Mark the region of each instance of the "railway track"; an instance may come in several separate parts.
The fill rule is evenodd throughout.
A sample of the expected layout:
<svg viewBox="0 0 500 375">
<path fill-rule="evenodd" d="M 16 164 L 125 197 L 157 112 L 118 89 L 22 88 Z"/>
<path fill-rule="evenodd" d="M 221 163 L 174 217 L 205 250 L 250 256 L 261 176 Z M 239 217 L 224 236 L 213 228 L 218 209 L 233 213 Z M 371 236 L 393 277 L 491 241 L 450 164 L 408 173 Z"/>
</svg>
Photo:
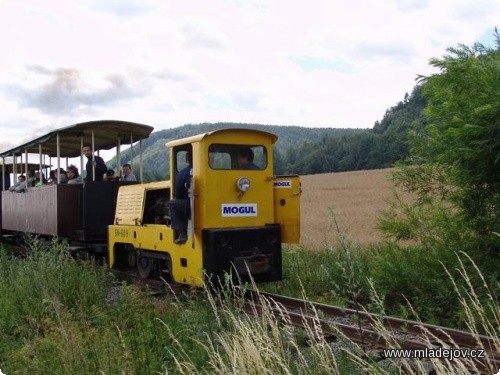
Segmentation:
<svg viewBox="0 0 500 375">
<path fill-rule="evenodd" d="M 132 284 L 148 288 L 149 294 L 153 296 L 165 295 L 166 294 L 177 296 L 192 289 L 191 287 L 178 284 L 166 283 L 168 282 L 158 279 L 144 279 L 142 278 L 134 272 L 126 271 L 122 271 L 113 269 L 111 271 L 118 281 L 123 281 Z"/>
<path fill-rule="evenodd" d="M 473 373 L 494 374 L 500 369 L 500 350 L 498 339 L 449 328 L 361 311 L 302 300 L 290 297 L 268 293 L 242 289 L 237 287 L 236 292 L 237 298 L 243 298 L 243 311 L 248 314 L 259 315 L 268 309 L 278 318 L 286 317 L 287 321 L 297 327 L 314 327 L 321 330 L 323 336 L 333 338 L 344 337 L 357 344 L 378 360 L 386 359 L 384 355 L 384 349 L 425 350 L 443 348 L 463 350 L 467 349 L 484 350 L 484 358 L 471 359 L 464 362 L 466 367 Z M 152 295 L 161 295 L 166 294 L 179 295 L 190 290 L 192 288 L 153 279 L 143 279 L 133 273 L 120 271 L 113 271 L 118 280 L 147 287 Z"/>
<path fill-rule="evenodd" d="M 378 351 L 378 359 L 384 359 L 383 350 L 393 348 L 425 351 L 443 348 L 464 350 L 471 349 L 479 349 L 484 350 L 484 358 L 471 359 L 466 361 L 466 367 L 473 373 L 495 374 L 500 368 L 500 348 L 497 339 L 490 337 L 453 329 L 350 309 L 327 305 L 274 294 L 245 290 L 243 294 L 246 301 L 244 307 L 245 312 L 251 314 L 260 314 L 264 308 L 270 309 L 277 317 L 285 315 L 293 325 L 301 327 L 319 327 L 324 336 L 343 336 L 365 348 L 369 348 L 371 352 Z"/>
</svg>

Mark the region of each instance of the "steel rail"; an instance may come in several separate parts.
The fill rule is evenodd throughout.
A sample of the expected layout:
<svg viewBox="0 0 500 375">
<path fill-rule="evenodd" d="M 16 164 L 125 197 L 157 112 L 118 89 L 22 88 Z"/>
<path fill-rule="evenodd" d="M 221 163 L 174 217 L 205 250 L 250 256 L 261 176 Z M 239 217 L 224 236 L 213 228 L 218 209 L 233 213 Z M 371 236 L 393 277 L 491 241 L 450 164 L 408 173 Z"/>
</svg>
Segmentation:
<svg viewBox="0 0 500 375">
<path fill-rule="evenodd" d="M 262 314 L 265 306 L 278 319 L 297 327 L 319 330 L 324 337 L 337 337 L 340 333 L 353 342 L 359 344 L 364 348 L 369 347 L 375 350 L 380 350 L 380 359 L 384 359 L 382 349 L 422 350 L 435 349 L 445 346 L 462 349 L 467 348 L 476 348 L 484 349 L 486 358 L 469 358 L 463 364 L 472 371 L 487 373 L 500 369 L 500 353 L 495 338 L 444 327 L 346 308 L 318 303 L 280 295 L 243 289 L 236 286 L 235 291 L 235 298 L 244 297 L 242 309 L 245 313 L 258 316 Z M 118 280 L 151 288 L 156 294 L 168 294 L 180 295 L 191 288 L 182 285 L 169 283 L 156 279 L 144 279 L 130 272 L 112 270 Z M 385 327 L 389 333 L 383 335 L 379 332 L 381 326 Z"/>
<path fill-rule="evenodd" d="M 476 335 L 465 331 L 414 321 L 371 313 L 363 311 L 317 303 L 269 293 L 249 291 L 250 298 L 254 299 L 259 295 L 267 299 L 273 300 L 287 308 L 296 308 L 306 312 L 319 311 L 329 316 L 350 318 L 354 317 L 367 323 L 381 322 L 386 327 L 392 330 L 416 335 L 420 336 L 424 334 L 444 342 L 453 342 L 458 345 L 469 347 L 477 346 L 479 342 L 483 348 L 494 353 L 498 350 L 495 344 L 495 339 L 491 337 L 483 335 Z"/>
<path fill-rule="evenodd" d="M 261 305 L 265 300 L 272 313 L 277 317 L 282 316 L 284 312 L 294 326 L 311 327 L 320 327 L 324 335 L 336 335 L 339 331 L 352 341 L 363 345 L 367 345 L 375 349 L 387 349 L 396 345 L 401 349 L 423 350 L 448 346 L 452 348 L 479 348 L 485 351 L 485 359 L 470 359 L 473 363 L 472 370 L 478 369 L 483 373 L 500 369 L 500 354 L 497 340 L 495 345 L 495 338 L 444 327 L 356 310 L 307 301 L 275 294 L 240 289 L 246 301 L 244 309 L 247 313 L 259 314 L 263 310 Z M 377 326 L 383 325 L 390 333 L 390 339 L 388 342 L 377 330 Z"/>
<path fill-rule="evenodd" d="M 111 272 L 115 277 L 119 281 L 123 281 L 130 284 L 146 287 L 150 288 L 153 292 L 154 295 L 165 294 L 180 295 L 185 292 L 190 290 L 190 287 L 185 286 L 180 284 L 175 284 L 169 283 L 165 281 L 157 279 L 144 279 L 132 272 L 128 271 L 124 271 L 113 269 L 112 268 Z"/>
</svg>

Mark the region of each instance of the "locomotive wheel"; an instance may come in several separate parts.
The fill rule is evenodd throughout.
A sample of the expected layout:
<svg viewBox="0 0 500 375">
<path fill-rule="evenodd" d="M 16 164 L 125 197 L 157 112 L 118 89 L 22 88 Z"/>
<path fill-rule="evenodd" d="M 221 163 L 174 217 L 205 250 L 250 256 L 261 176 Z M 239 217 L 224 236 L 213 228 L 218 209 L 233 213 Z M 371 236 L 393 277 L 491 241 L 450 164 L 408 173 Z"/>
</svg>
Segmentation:
<svg viewBox="0 0 500 375">
<path fill-rule="evenodd" d="M 159 261 L 160 272 L 160 276 L 167 282 L 174 283 L 175 281 L 172 274 L 172 263 L 170 255 L 169 256 L 168 254 L 167 259 Z"/>
<path fill-rule="evenodd" d="M 127 253 L 127 262 L 128 266 L 132 268 L 136 266 L 136 255 L 135 250 L 128 250 Z"/>
<path fill-rule="evenodd" d="M 154 268 L 155 260 L 149 257 L 145 256 L 140 253 L 138 253 L 136 262 L 137 264 L 137 270 L 141 278 L 146 279 L 150 277 L 153 273 Z"/>
</svg>

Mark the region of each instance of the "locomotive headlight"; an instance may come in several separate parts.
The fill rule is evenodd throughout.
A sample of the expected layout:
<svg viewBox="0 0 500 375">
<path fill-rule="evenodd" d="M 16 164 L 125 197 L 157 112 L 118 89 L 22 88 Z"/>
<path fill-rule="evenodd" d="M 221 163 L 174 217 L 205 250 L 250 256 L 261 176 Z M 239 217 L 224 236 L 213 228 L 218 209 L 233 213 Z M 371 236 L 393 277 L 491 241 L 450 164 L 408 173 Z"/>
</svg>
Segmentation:
<svg viewBox="0 0 500 375">
<path fill-rule="evenodd" d="M 241 192 L 245 192 L 249 190 L 250 186 L 250 181 L 249 179 L 245 177 L 242 177 L 238 179 L 236 183 L 237 187 Z"/>
</svg>

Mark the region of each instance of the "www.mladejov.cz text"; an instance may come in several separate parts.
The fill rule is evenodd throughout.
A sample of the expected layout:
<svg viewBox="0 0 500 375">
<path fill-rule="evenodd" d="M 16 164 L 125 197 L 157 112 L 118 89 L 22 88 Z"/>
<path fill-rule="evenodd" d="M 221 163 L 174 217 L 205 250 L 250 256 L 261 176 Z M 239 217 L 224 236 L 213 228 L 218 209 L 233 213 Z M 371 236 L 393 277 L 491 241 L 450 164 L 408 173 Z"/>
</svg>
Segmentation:
<svg viewBox="0 0 500 375">
<path fill-rule="evenodd" d="M 385 358 L 405 358 L 409 359 L 428 358 L 447 359 L 452 360 L 458 358 L 485 358 L 485 352 L 483 349 L 465 348 L 427 348 L 423 349 L 386 349 L 382 351 Z"/>
</svg>

